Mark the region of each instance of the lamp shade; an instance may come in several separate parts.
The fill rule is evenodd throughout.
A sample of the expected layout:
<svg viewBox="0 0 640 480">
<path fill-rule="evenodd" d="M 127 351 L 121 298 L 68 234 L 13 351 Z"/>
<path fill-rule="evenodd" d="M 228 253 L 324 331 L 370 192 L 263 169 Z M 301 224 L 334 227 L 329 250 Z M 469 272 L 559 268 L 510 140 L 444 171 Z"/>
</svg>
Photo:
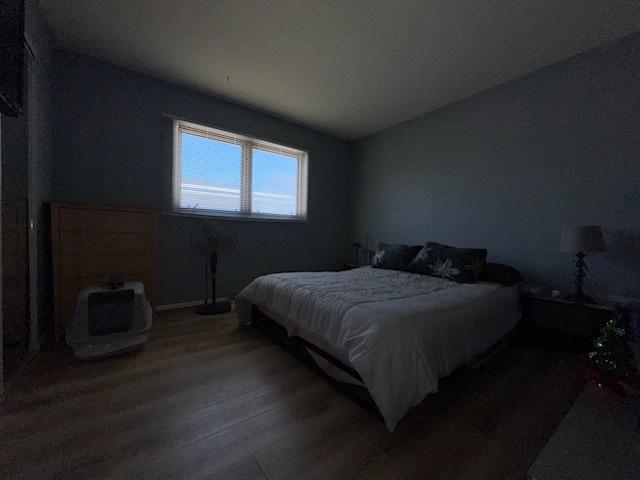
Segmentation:
<svg viewBox="0 0 640 480">
<path fill-rule="evenodd" d="M 594 252 L 605 252 L 606 248 L 601 228 L 600 226 L 572 226 L 563 228 L 561 233 L 560 248 L 560 252 L 565 253 L 576 254 L 581 253 L 586 254 Z"/>
</svg>

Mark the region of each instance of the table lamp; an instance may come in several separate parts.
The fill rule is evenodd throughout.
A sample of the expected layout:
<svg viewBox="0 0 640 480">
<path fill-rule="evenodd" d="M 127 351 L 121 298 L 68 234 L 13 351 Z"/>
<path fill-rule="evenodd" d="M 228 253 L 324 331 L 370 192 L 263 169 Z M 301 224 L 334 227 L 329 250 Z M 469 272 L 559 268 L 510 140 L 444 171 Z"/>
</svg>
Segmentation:
<svg viewBox="0 0 640 480">
<path fill-rule="evenodd" d="M 577 257 L 575 262 L 576 268 L 575 278 L 576 294 L 567 297 L 579 303 L 587 303 L 594 301 L 590 298 L 582 294 L 583 280 L 588 269 L 584 259 L 588 253 L 602 252 L 606 251 L 606 248 L 601 228 L 600 226 L 572 226 L 563 228 L 561 233 L 560 248 L 560 252 L 572 254 Z"/>
</svg>

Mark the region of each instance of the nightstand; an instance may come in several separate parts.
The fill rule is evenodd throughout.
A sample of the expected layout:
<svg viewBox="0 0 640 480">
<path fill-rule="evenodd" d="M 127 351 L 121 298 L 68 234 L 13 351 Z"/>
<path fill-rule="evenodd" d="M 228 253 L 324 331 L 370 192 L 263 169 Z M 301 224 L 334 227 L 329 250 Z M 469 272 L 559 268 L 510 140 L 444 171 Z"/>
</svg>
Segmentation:
<svg viewBox="0 0 640 480">
<path fill-rule="evenodd" d="M 361 265 L 353 263 L 347 263 L 343 264 L 343 270 L 350 270 L 362 267 L 366 265 Z"/>
<path fill-rule="evenodd" d="M 580 304 L 560 298 L 555 298 L 543 296 L 525 295 L 522 301 L 522 318 L 527 338 L 552 346 L 575 351 L 586 351 L 591 347 L 593 339 L 607 320 L 615 315 L 615 309 L 609 305 L 591 304 Z"/>
</svg>

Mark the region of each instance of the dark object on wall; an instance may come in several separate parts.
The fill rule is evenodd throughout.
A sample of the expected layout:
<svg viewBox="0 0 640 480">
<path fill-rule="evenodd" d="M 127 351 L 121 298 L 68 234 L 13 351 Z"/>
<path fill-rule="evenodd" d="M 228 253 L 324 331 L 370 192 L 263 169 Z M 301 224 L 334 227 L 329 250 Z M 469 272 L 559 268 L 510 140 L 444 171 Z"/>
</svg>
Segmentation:
<svg viewBox="0 0 640 480">
<path fill-rule="evenodd" d="M 495 263 L 487 263 L 484 269 L 480 275 L 479 280 L 498 283 L 504 286 L 513 286 L 520 282 L 522 279 L 519 271 L 512 267 L 507 265 Z"/>
<path fill-rule="evenodd" d="M 209 315 L 218 314 L 227 312 L 231 309 L 229 300 L 216 302 L 216 280 L 218 260 L 225 258 L 232 254 L 235 249 L 237 241 L 237 236 L 235 231 L 229 223 L 213 222 L 202 222 L 192 227 L 189 239 L 191 247 L 194 253 L 206 261 L 205 266 L 205 286 L 207 286 L 207 266 L 211 277 L 211 303 L 208 302 L 208 293 L 205 295 L 204 304 L 198 307 L 194 310 L 196 314 Z"/>
<path fill-rule="evenodd" d="M 460 283 L 472 283 L 476 281 L 485 267 L 486 263 L 487 250 L 483 249 L 457 248 L 433 242 L 427 242 L 409 264 L 407 268 L 410 272 L 440 277 Z"/>
<path fill-rule="evenodd" d="M 421 247 L 419 246 L 396 245 L 384 243 L 380 243 L 372 258 L 371 266 L 375 268 L 399 270 L 403 271 L 407 270 L 407 266 L 411 260 L 417 253 Z"/>
<path fill-rule="evenodd" d="M 0 0 L 0 114 L 11 116 L 20 116 L 22 112 L 22 95 L 24 60 L 24 15 L 25 9 L 23 0 Z"/>
<path fill-rule="evenodd" d="M 606 251 L 605 244 L 601 228 L 598 226 L 581 226 L 577 227 L 564 227 L 561 234 L 560 248 L 560 252 L 573 254 L 577 257 L 575 262 L 576 268 L 575 278 L 576 294 L 568 298 L 578 303 L 593 303 L 593 299 L 582 294 L 582 291 L 584 278 L 588 269 L 584 259 L 587 253 Z"/>
</svg>

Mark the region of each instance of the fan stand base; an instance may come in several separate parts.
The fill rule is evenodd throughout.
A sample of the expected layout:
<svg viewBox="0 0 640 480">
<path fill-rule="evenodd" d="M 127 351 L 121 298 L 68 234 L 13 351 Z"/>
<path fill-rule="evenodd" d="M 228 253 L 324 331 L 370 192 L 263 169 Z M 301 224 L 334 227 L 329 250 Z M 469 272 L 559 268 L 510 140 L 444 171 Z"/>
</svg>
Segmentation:
<svg viewBox="0 0 640 480">
<path fill-rule="evenodd" d="M 195 313 L 201 315 L 214 315 L 228 312 L 232 309 L 229 301 L 220 301 L 222 302 L 209 303 L 196 307 L 194 310 Z"/>
</svg>

